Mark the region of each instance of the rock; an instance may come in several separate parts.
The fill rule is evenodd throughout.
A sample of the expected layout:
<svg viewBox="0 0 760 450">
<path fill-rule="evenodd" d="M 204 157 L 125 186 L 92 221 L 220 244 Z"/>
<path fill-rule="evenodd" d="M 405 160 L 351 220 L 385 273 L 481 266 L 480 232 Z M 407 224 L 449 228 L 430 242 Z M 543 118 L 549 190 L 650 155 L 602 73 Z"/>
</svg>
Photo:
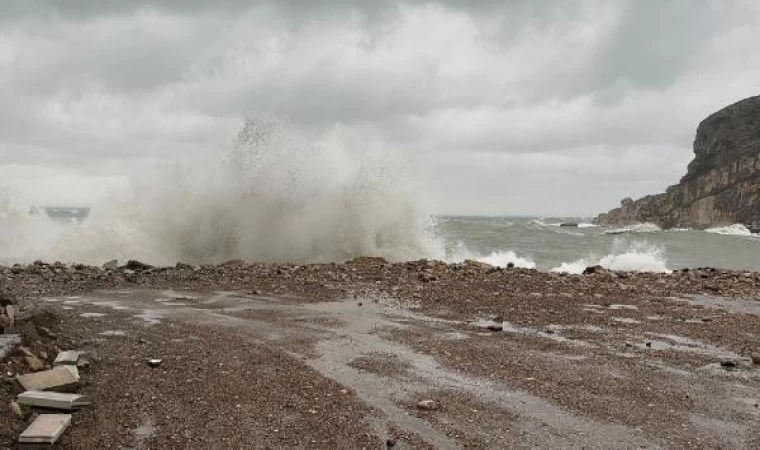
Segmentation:
<svg viewBox="0 0 760 450">
<path fill-rule="evenodd" d="M 28 343 L 40 342 L 42 340 L 34 324 L 28 321 L 23 323 L 23 325 L 19 326 L 19 331 L 22 336 L 23 340 Z"/>
<path fill-rule="evenodd" d="M 605 273 L 609 271 L 600 265 L 594 265 L 596 266 L 591 266 L 584 269 L 583 274 L 584 275 L 594 274 L 601 273 Z"/>
<path fill-rule="evenodd" d="M 730 360 L 724 360 L 720 362 L 721 367 L 723 367 L 727 369 L 735 368 L 738 366 L 737 365 L 736 361 Z"/>
<path fill-rule="evenodd" d="M 18 404 L 35 407 L 64 410 L 69 411 L 77 409 L 90 404 L 90 400 L 86 397 L 78 394 L 70 394 L 54 392 L 32 391 L 27 391 L 18 395 Z"/>
<path fill-rule="evenodd" d="M 493 324 L 489 324 L 486 328 L 487 330 L 495 332 L 499 332 L 503 331 L 503 325 L 500 323 L 491 323 Z"/>
<path fill-rule="evenodd" d="M 78 371 L 75 366 L 59 366 L 50 370 L 23 375 L 17 375 L 16 379 L 25 390 L 36 390 L 43 391 L 52 389 L 61 390 L 66 390 L 74 388 L 79 384 L 79 376 Z"/>
<path fill-rule="evenodd" d="M 153 368 L 157 368 L 161 366 L 163 361 L 160 359 L 149 359 L 147 363 L 149 367 Z"/>
<path fill-rule="evenodd" d="M 386 442 L 386 446 L 389 448 L 392 448 L 396 446 L 397 445 L 397 441 L 394 439 L 393 438 L 389 438 Z"/>
<path fill-rule="evenodd" d="M 69 426 L 71 422 L 72 416 L 67 414 L 41 414 L 19 437 L 19 443 L 24 444 L 54 444 L 66 430 Z"/>
<path fill-rule="evenodd" d="M 481 270 L 488 269 L 493 269 L 494 267 L 493 265 L 483 262 L 469 259 L 464 261 L 465 266 L 467 266 L 470 268 L 483 269 Z"/>
<path fill-rule="evenodd" d="M 185 270 L 192 270 L 195 268 L 192 265 L 181 262 L 177 262 L 175 267 L 176 269 Z"/>
<path fill-rule="evenodd" d="M 63 351 L 58 354 L 54 362 L 54 366 L 63 365 L 77 365 L 83 353 L 78 351 Z"/>
<path fill-rule="evenodd" d="M 760 352 L 753 352 L 751 355 L 751 359 L 754 365 L 760 365 Z"/>
<path fill-rule="evenodd" d="M 129 260 L 125 266 L 126 269 L 135 271 L 136 272 L 148 270 L 154 268 L 154 266 L 135 260 Z"/>
<path fill-rule="evenodd" d="M 11 304 L 5 306 L 5 313 L 9 320 L 9 322 L 8 327 L 13 328 L 15 324 L 15 306 Z"/>
<path fill-rule="evenodd" d="M 424 400 L 419 402 L 417 406 L 418 408 L 422 410 L 431 411 L 439 409 L 439 405 L 436 401 L 427 399 L 429 400 Z"/>
<path fill-rule="evenodd" d="M 37 357 L 31 356 L 32 357 L 29 356 L 25 357 L 25 361 L 32 372 L 37 372 L 44 369 L 44 366 L 42 362 Z"/>
<path fill-rule="evenodd" d="M 13 412 L 15 416 L 21 419 L 25 419 L 26 418 L 28 414 L 24 411 L 19 403 L 15 401 L 11 401 L 10 406 L 11 411 Z"/>
<path fill-rule="evenodd" d="M 10 305 L 14 305 L 15 303 L 11 297 L 5 294 L 0 294 L 0 307 L 6 307 Z"/>
<path fill-rule="evenodd" d="M 21 336 L 16 334 L 2 334 L 0 337 L 0 361 L 4 360 L 7 355 L 11 353 L 17 345 L 21 343 Z"/>
<path fill-rule="evenodd" d="M 647 196 L 635 201 L 629 198 L 622 200 L 621 206 L 597 217 L 595 224 L 618 226 L 644 222 L 654 223 L 664 228 L 701 228 L 740 223 L 751 229 L 760 228 L 760 120 L 760 95 L 737 102 L 711 115 L 699 124 L 693 146 L 695 157 L 688 166 L 687 172 L 678 184 L 668 187 L 665 193 Z"/>
<path fill-rule="evenodd" d="M 118 267 L 118 260 L 114 259 L 102 265 L 103 269 L 108 270 L 116 270 Z"/>
<path fill-rule="evenodd" d="M 580 225 L 578 223 L 574 222 L 562 222 L 564 223 L 560 223 L 560 227 L 569 227 L 576 228 Z"/>
</svg>

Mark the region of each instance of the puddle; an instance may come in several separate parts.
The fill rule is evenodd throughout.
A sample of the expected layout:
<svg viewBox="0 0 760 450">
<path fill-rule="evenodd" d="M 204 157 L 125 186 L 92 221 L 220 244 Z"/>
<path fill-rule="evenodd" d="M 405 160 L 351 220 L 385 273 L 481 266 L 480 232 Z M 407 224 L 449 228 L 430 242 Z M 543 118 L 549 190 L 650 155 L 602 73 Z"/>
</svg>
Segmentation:
<svg viewBox="0 0 760 450">
<path fill-rule="evenodd" d="M 122 330 L 107 330 L 100 333 L 98 334 L 105 336 L 126 336 L 126 332 Z"/>
<path fill-rule="evenodd" d="M 640 324 L 643 323 L 639 320 L 637 320 L 632 318 L 622 317 L 614 317 L 612 320 L 619 323 L 630 324 Z"/>
<path fill-rule="evenodd" d="M 148 418 L 144 423 L 133 431 L 136 441 L 136 449 L 144 450 L 148 450 L 147 442 L 155 435 L 156 429 L 154 422 L 152 418 Z"/>
<path fill-rule="evenodd" d="M 132 308 L 125 306 L 119 301 L 108 301 L 99 300 L 95 301 L 91 301 L 88 303 L 95 306 L 104 307 L 108 307 L 115 310 L 131 310 Z"/>
<path fill-rule="evenodd" d="M 638 310 L 638 307 L 634 305 L 626 304 L 613 304 L 608 307 L 608 309 L 613 310 Z"/>
<path fill-rule="evenodd" d="M 165 318 L 164 314 L 165 310 L 160 310 L 146 309 L 140 313 L 133 316 L 133 317 L 141 319 L 149 326 L 155 325 L 160 323 Z"/>
<path fill-rule="evenodd" d="M 103 313 L 91 312 L 84 312 L 86 313 L 81 313 L 80 316 L 84 318 L 101 318 L 106 316 L 107 315 Z"/>
<path fill-rule="evenodd" d="M 700 341 L 681 336 L 669 334 L 647 333 L 647 335 L 660 339 L 654 339 L 645 343 L 635 344 L 638 348 L 646 350 L 665 351 L 671 350 L 698 354 L 713 357 L 719 359 L 743 359 L 743 357 L 731 351 Z"/>
<path fill-rule="evenodd" d="M 560 335 L 558 332 L 570 328 L 559 325 L 552 325 L 546 326 L 547 330 L 543 330 L 527 327 L 522 327 L 506 321 L 502 322 L 503 332 L 506 333 L 517 334 L 532 337 L 542 338 L 574 346 L 590 348 L 598 347 L 595 345 L 581 340 L 568 338 Z M 493 320 L 481 319 L 473 323 L 476 327 L 485 329 L 494 324 Z M 489 332 L 495 336 L 498 332 Z"/>
<path fill-rule="evenodd" d="M 733 299 L 703 295 L 692 295 L 682 299 L 674 299 L 674 300 L 687 303 L 693 306 L 699 306 L 712 309 L 719 309 L 733 313 L 757 315 L 760 315 L 760 301 Z"/>
</svg>

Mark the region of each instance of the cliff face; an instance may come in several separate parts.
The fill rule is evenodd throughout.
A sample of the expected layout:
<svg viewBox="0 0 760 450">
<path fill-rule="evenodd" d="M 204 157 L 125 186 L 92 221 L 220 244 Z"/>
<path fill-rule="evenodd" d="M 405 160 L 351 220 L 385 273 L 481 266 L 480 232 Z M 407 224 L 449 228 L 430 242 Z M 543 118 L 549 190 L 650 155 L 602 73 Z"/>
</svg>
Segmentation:
<svg viewBox="0 0 760 450">
<path fill-rule="evenodd" d="M 620 207 L 598 216 L 595 222 L 601 225 L 619 226 L 642 222 L 651 222 L 666 228 L 679 227 L 700 228 L 741 223 L 756 232 L 760 229 L 760 95 L 737 102 L 711 115 L 699 124 L 694 144 L 695 159 L 688 165 L 687 173 L 678 184 L 671 186 L 663 193 L 644 197 L 635 201 L 629 198 L 623 200 Z"/>
</svg>

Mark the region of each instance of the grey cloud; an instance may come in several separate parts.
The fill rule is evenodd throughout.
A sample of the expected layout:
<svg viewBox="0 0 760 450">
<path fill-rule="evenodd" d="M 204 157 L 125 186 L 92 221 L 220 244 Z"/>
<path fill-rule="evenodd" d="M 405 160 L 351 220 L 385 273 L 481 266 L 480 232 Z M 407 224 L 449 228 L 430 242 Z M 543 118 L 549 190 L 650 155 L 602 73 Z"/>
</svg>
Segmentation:
<svg viewBox="0 0 760 450">
<path fill-rule="evenodd" d="M 515 179 L 514 190 L 525 184 L 524 204 L 561 208 L 566 202 L 535 201 L 555 195 L 544 185 L 555 179 L 588 210 L 615 198 L 666 185 L 680 177 L 697 122 L 716 108 L 753 93 L 760 65 L 743 54 L 758 40 L 759 7 L 753 1 L 656 0 L 512 1 L 352 1 L 134 0 L 8 0 L 0 5 L 0 165 L 20 162 L 72 167 L 85 161 L 101 164 L 145 158 L 181 157 L 228 144 L 244 117 L 271 114 L 288 117 L 317 140 L 339 128 L 390 148 L 421 156 L 424 178 L 440 196 L 463 208 L 471 206 L 470 196 L 494 197 L 504 178 Z M 616 165 L 629 154 L 650 155 L 652 147 L 661 151 L 661 162 L 636 165 L 622 175 Z M 490 155 L 499 164 L 464 164 L 477 155 Z M 444 162 L 443 153 L 456 155 L 452 163 Z M 610 187 L 599 193 L 600 183 Z"/>
</svg>

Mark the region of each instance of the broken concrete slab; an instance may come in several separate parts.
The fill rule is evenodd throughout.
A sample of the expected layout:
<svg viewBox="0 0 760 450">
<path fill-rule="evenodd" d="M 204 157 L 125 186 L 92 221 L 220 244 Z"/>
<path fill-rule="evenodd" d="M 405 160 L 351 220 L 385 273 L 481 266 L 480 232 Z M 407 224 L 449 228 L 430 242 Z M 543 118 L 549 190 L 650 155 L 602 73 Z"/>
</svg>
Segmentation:
<svg viewBox="0 0 760 450">
<path fill-rule="evenodd" d="M 18 396 L 18 404 L 43 408 L 56 409 L 70 411 L 89 405 L 90 401 L 88 397 L 77 394 L 70 394 L 54 392 L 36 391 L 26 391 Z"/>
<path fill-rule="evenodd" d="M 37 390 L 42 391 L 54 389 L 59 390 L 66 390 L 74 388 L 78 385 L 80 377 L 76 366 L 59 366 L 49 370 L 23 375 L 17 375 L 16 378 L 23 388 L 27 390 Z"/>
<path fill-rule="evenodd" d="M 79 351 L 61 351 L 57 356 L 54 362 L 54 366 L 65 365 L 77 365 L 83 353 Z"/>
<path fill-rule="evenodd" d="M 68 414 L 42 414 L 19 436 L 19 443 L 26 444 L 54 444 L 66 430 L 69 426 L 71 422 L 72 416 Z"/>
<path fill-rule="evenodd" d="M 12 352 L 15 347 L 21 343 L 21 336 L 17 334 L 0 334 L 0 361 L 2 360 Z"/>
</svg>

